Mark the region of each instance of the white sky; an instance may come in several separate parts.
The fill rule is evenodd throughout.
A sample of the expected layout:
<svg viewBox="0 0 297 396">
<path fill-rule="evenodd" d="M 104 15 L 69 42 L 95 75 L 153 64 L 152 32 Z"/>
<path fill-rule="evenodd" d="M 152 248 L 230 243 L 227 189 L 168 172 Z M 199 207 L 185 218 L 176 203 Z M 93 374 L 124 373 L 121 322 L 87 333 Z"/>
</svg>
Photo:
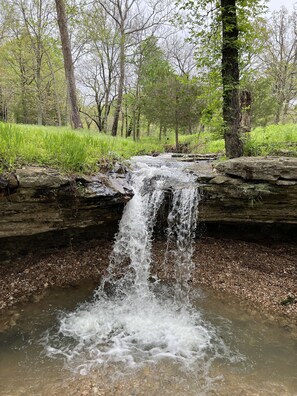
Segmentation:
<svg viewBox="0 0 297 396">
<path fill-rule="evenodd" d="M 297 8 L 297 0 L 270 0 L 268 3 L 269 10 L 272 11 L 277 11 L 283 6 L 285 6 L 288 10 L 292 10 L 293 8 L 293 6 L 295 3 Z"/>
</svg>

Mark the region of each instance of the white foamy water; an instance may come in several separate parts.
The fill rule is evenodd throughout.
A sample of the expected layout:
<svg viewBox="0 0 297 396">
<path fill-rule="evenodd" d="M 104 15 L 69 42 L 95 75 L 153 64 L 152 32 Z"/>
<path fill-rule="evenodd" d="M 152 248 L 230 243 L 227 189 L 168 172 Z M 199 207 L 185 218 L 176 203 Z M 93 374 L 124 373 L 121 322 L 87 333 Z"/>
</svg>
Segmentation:
<svg viewBox="0 0 297 396">
<path fill-rule="evenodd" d="M 179 165 L 171 168 L 160 163 L 156 166 L 142 162 L 134 163 L 135 169 L 133 176 L 134 197 L 126 206 L 116 238 L 108 272 L 95 294 L 93 301 L 80 307 L 76 311 L 61 315 L 58 330 L 49 332 L 46 337 L 46 347 L 48 355 L 64 358 L 68 366 L 85 375 L 92 368 L 102 365 L 122 363 L 127 367 L 138 367 L 148 363 L 155 363 L 163 359 L 171 359 L 188 368 L 198 362 L 201 371 L 206 371 L 213 359 L 223 356 L 227 357 L 229 353 L 223 342 L 217 337 L 215 331 L 190 304 L 188 296 L 189 289 L 188 282 L 191 276 L 192 264 L 192 242 L 195 232 L 198 211 L 199 193 L 193 176 L 182 171 Z M 176 286 L 173 292 L 164 292 L 156 279 L 154 283 L 149 282 L 151 266 L 151 248 L 155 223 L 158 212 L 165 198 L 168 194 L 172 197 L 168 217 L 168 247 L 164 265 L 174 267 Z"/>
</svg>

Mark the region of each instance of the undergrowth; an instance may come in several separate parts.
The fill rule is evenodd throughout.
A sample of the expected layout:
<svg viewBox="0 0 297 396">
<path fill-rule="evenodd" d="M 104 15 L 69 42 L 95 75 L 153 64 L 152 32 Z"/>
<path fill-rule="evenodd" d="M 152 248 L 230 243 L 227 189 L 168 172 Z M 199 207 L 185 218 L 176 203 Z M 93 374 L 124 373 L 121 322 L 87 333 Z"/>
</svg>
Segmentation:
<svg viewBox="0 0 297 396">
<path fill-rule="evenodd" d="M 243 135 L 244 149 L 244 155 L 251 156 L 283 155 L 288 156 L 297 156 L 297 124 L 286 124 L 284 125 L 271 125 L 264 128 L 257 127 L 251 132 Z M 180 136 L 180 142 L 186 143 L 190 152 L 197 153 L 220 153 L 224 154 L 225 148 L 224 139 L 217 137 L 217 134 L 203 132 L 199 134 Z"/>
<path fill-rule="evenodd" d="M 51 166 L 65 172 L 81 172 L 92 173 L 103 167 L 111 166 L 114 161 L 126 159 L 134 155 L 150 153 L 157 151 L 162 151 L 162 145 L 155 142 L 135 142 L 132 140 L 118 137 L 114 138 L 110 136 L 93 132 L 83 130 L 77 131 L 73 131 L 66 128 L 44 127 L 25 125 L 5 124 L 0 122 L 0 172 L 29 164 L 37 164 L 43 166 Z"/>
<path fill-rule="evenodd" d="M 160 142 L 157 134 L 150 136 L 143 136 L 139 142 L 135 142 L 130 138 L 113 137 L 93 131 L 83 130 L 75 131 L 65 128 L 10 124 L 0 123 L 0 172 L 13 169 L 24 165 L 35 164 L 53 167 L 65 172 L 93 173 L 102 168 L 110 168 L 115 161 L 127 159 L 135 155 L 149 154 L 156 152 L 170 151 L 174 149 L 174 133 L 168 134 Z M 297 156 L 297 124 L 288 124 L 286 125 L 273 125 L 262 128 L 257 128 L 243 137 L 245 155 L 261 156 L 272 155 L 284 155 Z M 224 156 L 224 140 L 217 135 L 209 132 L 201 132 L 196 134 L 179 136 L 180 145 L 183 152 L 202 153 L 220 153 Z"/>
<path fill-rule="evenodd" d="M 272 125 L 265 127 L 261 127 L 256 128 L 246 136 L 245 149 L 245 154 L 255 156 L 276 155 L 297 156 L 297 124 L 287 124 L 283 125 Z"/>
</svg>

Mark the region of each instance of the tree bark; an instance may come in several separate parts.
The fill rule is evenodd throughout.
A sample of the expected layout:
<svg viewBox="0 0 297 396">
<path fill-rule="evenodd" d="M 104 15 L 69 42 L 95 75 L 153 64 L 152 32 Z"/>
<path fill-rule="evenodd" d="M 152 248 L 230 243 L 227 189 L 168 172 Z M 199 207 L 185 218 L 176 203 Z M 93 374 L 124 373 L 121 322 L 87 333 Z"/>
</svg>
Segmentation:
<svg viewBox="0 0 297 396">
<path fill-rule="evenodd" d="M 223 38 L 222 45 L 222 61 L 221 70 L 223 85 L 223 107 L 224 137 L 227 157 L 232 158 L 243 156 L 243 144 L 240 138 L 240 109 L 239 86 L 239 65 L 238 42 L 238 31 L 236 7 L 236 0 L 221 0 L 222 34 Z"/>
<path fill-rule="evenodd" d="M 240 93 L 240 108 L 241 112 L 240 123 L 240 130 L 242 133 L 246 133 L 251 131 L 251 113 L 252 97 L 250 91 L 246 90 L 242 90 Z"/>
<path fill-rule="evenodd" d="M 118 94 L 115 111 L 114 115 L 114 119 L 112 127 L 112 136 L 116 136 L 117 134 L 118 126 L 122 104 L 124 86 L 125 74 L 125 34 L 122 30 L 121 34 L 120 53 L 120 72 L 118 90 Z"/>
<path fill-rule="evenodd" d="M 3 122 L 7 121 L 7 115 L 5 102 L 3 93 L 2 88 L 0 85 L 0 121 L 4 121 Z"/>
<path fill-rule="evenodd" d="M 175 101 L 176 101 L 175 106 L 175 146 L 176 152 L 179 152 L 179 98 L 178 94 L 176 94 Z"/>
<path fill-rule="evenodd" d="M 64 0 L 55 0 L 56 5 L 57 17 L 58 24 L 61 38 L 62 49 L 64 62 L 65 74 L 67 82 L 71 114 L 72 127 L 76 129 L 77 128 L 82 128 L 82 124 L 79 112 L 78 105 L 76 90 L 76 86 L 74 74 L 74 70 L 71 50 L 70 39 L 68 29 Z"/>
</svg>

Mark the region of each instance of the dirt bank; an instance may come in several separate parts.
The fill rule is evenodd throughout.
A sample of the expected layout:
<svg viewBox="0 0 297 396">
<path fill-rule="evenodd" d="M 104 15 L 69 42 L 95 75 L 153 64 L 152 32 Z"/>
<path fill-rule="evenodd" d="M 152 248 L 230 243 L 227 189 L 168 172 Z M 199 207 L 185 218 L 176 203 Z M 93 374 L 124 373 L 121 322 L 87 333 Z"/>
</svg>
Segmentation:
<svg viewBox="0 0 297 396">
<path fill-rule="evenodd" d="M 195 243 L 194 261 L 195 267 L 192 279 L 192 284 L 205 286 L 231 295 L 240 303 L 244 304 L 271 318 L 281 318 L 283 324 L 292 329 L 297 322 L 297 246 L 286 244 L 262 245 L 248 242 L 202 238 Z M 56 286 L 67 286 L 77 283 L 83 279 L 93 279 L 97 283 L 108 264 L 108 257 L 112 246 L 111 242 L 92 241 L 81 246 L 50 251 L 45 254 L 31 255 L 20 258 L 12 263 L 0 266 L 0 310 L 4 310 L 16 304 L 31 300 L 37 300 L 50 288 Z M 155 264 L 154 269 L 161 277 L 165 276 L 161 265 L 166 247 L 164 242 L 156 242 L 154 248 Z M 168 268 L 167 277 L 173 275 Z"/>
</svg>

